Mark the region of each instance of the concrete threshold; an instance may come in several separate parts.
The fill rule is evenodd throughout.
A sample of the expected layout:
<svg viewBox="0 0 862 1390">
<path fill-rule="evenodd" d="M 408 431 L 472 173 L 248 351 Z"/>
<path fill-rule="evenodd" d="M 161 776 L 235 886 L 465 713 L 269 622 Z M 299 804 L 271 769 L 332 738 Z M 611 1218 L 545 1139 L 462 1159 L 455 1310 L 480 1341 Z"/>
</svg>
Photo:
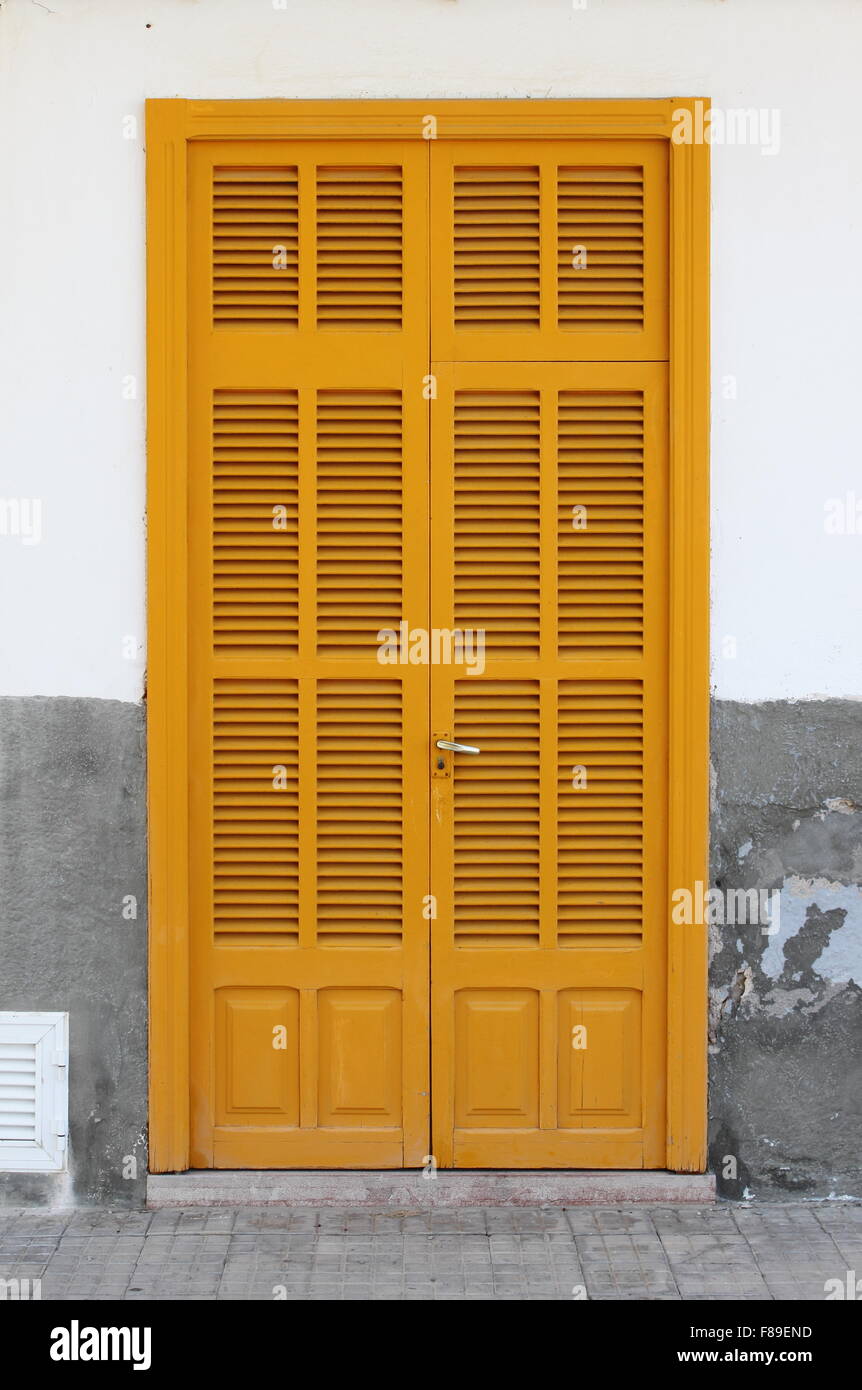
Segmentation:
<svg viewBox="0 0 862 1390">
<path fill-rule="evenodd" d="M 147 1206 L 152 1209 L 172 1207 L 274 1205 L 293 1207 L 389 1207 L 400 1210 L 469 1207 L 617 1205 L 634 1203 L 665 1204 L 711 1204 L 716 1200 L 714 1175 L 659 1171 L 439 1170 L 434 1177 L 425 1177 L 422 1170 L 380 1171 L 297 1170 L 293 1171 L 195 1171 L 147 1176 Z"/>
</svg>

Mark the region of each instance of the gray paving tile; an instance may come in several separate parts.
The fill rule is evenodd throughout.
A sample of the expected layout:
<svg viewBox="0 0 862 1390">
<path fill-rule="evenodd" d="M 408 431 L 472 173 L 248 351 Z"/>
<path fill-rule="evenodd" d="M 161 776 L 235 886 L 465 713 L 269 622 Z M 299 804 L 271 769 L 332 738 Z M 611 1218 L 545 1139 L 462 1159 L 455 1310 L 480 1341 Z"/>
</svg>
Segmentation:
<svg viewBox="0 0 862 1390">
<path fill-rule="evenodd" d="M 0 1279 L 41 1279 L 43 1299 L 354 1301 L 573 1301 L 584 1291 L 595 1301 L 824 1299 L 826 1279 L 846 1280 L 848 1270 L 862 1270 L 862 1204 L 790 1203 L 683 1207 L 512 1208 L 452 1210 L 209 1208 L 141 1212 L 94 1210 L 54 1212 L 8 1209 L 0 1210 Z"/>
</svg>

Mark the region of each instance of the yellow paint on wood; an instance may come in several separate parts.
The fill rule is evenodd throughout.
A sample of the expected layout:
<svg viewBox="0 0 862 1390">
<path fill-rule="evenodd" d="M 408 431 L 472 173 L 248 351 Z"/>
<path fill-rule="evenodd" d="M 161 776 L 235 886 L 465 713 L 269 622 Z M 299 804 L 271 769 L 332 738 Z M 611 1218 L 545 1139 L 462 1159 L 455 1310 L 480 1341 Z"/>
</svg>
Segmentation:
<svg viewBox="0 0 862 1390">
<path fill-rule="evenodd" d="M 705 840 L 706 151 L 670 143 L 671 102 L 438 103 L 437 138 L 429 141 L 422 103 L 154 102 L 148 104 L 150 475 L 151 1167 L 350 1167 L 445 1166 L 702 1167 L 705 1040 L 702 929 L 670 927 L 669 889 L 702 875 Z M 401 645 L 392 664 L 377 660 L 381 632 L 391 629 Z M 478 756 L 436 749 L 437 738 L 481 746 Z M 438 658 L 465 629 L 468 640 L 455 662 Z"/>
</svg>

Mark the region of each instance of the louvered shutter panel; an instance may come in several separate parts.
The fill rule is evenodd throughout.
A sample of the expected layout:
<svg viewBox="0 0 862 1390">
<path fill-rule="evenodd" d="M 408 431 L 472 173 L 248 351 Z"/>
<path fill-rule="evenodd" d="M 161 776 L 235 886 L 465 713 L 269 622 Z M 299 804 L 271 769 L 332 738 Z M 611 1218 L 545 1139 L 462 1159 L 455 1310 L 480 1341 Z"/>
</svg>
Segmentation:
<svg viewBox="0 0 862 1390">
<path fill-rule="evenodd" d="M 482 748 L 478 756 L 455 755 L 447 772 L 434 774 L 438 812 L 432 820 L 432 881 L 441 898 L 432 946 L 435 1155 L 456 1167 L 654 1166 L 664 1160 L 660 1086 L 664 1016 L 664 862 L 666 710 L 667 382 L 663 364 L 495 364 L 439 364 L 441 391 L 431 420 L 437 562 L 432 571 L 432 621 L 439 627 L 483 628 L 486 635 L 484 670 L 461 663 L 432 673 L 432 726 L 439 735 Z"/>
<path fill-rule="evenodd" d="M 417 142 L 214 142 L 192 147 L 190 483 L 190 656 L 193 1164 L 219 1167 L 394 1166 L 421 1161 L 427 1149 L 428 922 L 421 910 L 427 887 L 427 850 L 414 827 L 427 818 L 427 669 L 379 662 L 379 630 L 427 618 L 427 408 L 420 391 L 427 368 L 427 148 Z"/>
<path fill-rule="evenodd" d="M 453 173 L 453 200 L 454 322 L 457 329 L 505 331 L 540 327 L 540 172 L 538 166 L 455 166 Z"/>
<path fill-rule="evenodd" d="M 216 678 L 213 685 L 212 730 L 213 752 L 213 929 L 217 945 L 298 945 L 299 908 L 298 767 L 298 686 L 296 681 Z M 284 781 L 276 798 L 273 782 Z"/>
<path fill-rule="evenodd" d="M 644 232 L 644 167 L 615 165 L 607 167 L 582 165 L 557 167 L 557 319 L 559 328 L 572 332 L 642 332 L 644 324 L 645 239 Z"/>
<path fill-rule="evenodd" d="M 297 391 L 214 391 L 213 402 L 213 618 L 215 647 L 221 656 L 296 654 L 298 638 L 298 401 Z"/>
<path fill-rule="evenodd" d="M 557 445 L 558 469 L 558 645 L 561 658 L 637 657 L 643 653 L 644 551 L 644 406 L 642 393 L 561 391 L 558 400 Z"/>
<path fill-rule="evenodd" d="M 454 405 L 454 573 L 454 626 L 484 630 L 488 652 L 496 659 L 538 656 L 539 620 L 540 398 L 538 391 L 497 392 L 458 392 Z"/>
<path fill-rule="evenodd" d="M 457 946 L 507 948 L 540 944 L 540 690 L 537 682 L 477 680 L 468 677 L 454 682 L 453 726 L 460 741 L 481 747 L 480 757 L 457 764 L 454 789 L 454 933 Z"/>
<path fill-rule="evenodd" d="M 319 656 L 364 658 L 376 650 L 378 630 L 399 627 L 404 603 L 404 558 L 403 547 L 404 501 L 402 392 L 398 391 L 323 391 L 317 397 L 317 651 Z"/>
<path fill-rule="evenodd" d="M 213 320 L 216 327 L 238 329 L 296 327 L 298 320 L 298 172 L 296 167 L 243 167 L 226 163 L 213 169 L 212 204 L 212 274 Z"/>
<path fill-rule="evenodd" d="M 558 687 L 558 726 L 559 772 L 557 854 L 558 876 L 557 916 L 560 944 L 577 945 L 578 935 L 640 935 L 643 926 L 644 814 L 643 747 L 643 681 L 560 681 Z M 586 776 L 578 779 L 573 769 L 584 767 Z"/>
<path fill-rule="evenodd" d="M 667 152 L 661 141 L 563 141 L 543 139 L 532 142 L 440 141 L 432 150 L 432 298 L 433 354 L 437 361 L 609 361 L 662 360 L 668 356 L 667 298 L 668 282 Z"/>
<path fill-rule="evenodd" d="M 336 167 L 317 167 L 317 321 L 320 328 L 370 330 L 402 327 L 403 291 L 403 180 L 401 166 L 362 165 L 353 164 Z"/>
</svg>

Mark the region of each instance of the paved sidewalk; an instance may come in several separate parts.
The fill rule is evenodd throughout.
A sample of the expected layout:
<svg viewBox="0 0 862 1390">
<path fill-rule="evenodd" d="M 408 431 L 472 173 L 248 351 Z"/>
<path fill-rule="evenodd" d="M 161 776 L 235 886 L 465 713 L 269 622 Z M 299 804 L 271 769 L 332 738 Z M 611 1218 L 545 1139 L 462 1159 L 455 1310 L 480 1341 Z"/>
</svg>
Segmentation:
<svg viewBox="0 0 862 1390">
<path fill-rule="evenodd" d="M 167 1209 L 153 1212 L 86 1210 L 58 1213 L 0 1208 L 0 1280 L 41 1279 L 41 1299 L 215 1300 L 256 1299 L 516 1300 L 629 1299 L 694 1300 L 731 1298 L 824 1300 L 827 1279 L 847 1280 L 848 1270 L 862 1271 L 862 1204 L 823 1203 L 700 1207 L 613 1207 L 460 1209 L 419 1212 L 260 1207 Z"/>
</svg>

